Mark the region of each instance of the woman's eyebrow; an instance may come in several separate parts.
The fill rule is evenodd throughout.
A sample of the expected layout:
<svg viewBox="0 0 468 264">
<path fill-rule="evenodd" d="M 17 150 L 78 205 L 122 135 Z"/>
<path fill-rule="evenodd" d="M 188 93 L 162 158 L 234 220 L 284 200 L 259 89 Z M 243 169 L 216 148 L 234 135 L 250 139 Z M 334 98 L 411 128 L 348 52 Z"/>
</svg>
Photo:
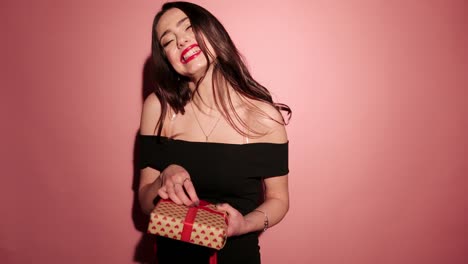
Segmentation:
<svg viewBox="0 0 468 264">
<path fill-rule="evenodd" d="M 188 17 L 185 17 L 183 18 L 177 22 L 176 27 L 178 27 L 187 20 L 188 20 Z M 160 42 L 161 40 L 166 34 L 170 32 L 169 28 L 168 30 L 164 31 L 160 38 Z"/>
</svg>

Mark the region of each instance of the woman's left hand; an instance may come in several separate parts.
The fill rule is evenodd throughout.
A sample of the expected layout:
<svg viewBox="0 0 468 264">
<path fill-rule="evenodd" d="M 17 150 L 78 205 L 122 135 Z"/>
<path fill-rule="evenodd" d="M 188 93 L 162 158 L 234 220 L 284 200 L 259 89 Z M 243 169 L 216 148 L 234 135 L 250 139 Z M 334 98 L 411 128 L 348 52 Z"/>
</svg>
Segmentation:
<svg viewBox="0 0 468 264">
<path fill-rule="evenodd" d="M 221 203 L 223 204 L 218 204 L 217 203 L 216 208 L 221 211 L 225 211 L 227 213 L 228 223 L 227 235 L 228 237 L 241 235 L 247 233 L 247 222 L 242 214 L 237 210 L 228 204 L 226 203 Z"/>
</svg>

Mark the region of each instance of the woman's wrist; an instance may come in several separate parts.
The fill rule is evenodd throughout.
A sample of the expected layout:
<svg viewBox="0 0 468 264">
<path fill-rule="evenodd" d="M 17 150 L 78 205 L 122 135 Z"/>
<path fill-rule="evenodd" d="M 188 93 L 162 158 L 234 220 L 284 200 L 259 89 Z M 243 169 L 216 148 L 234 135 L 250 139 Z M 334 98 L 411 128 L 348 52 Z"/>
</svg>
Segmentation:
<svg viewBox="0 0 468 264">
<path fill-rule="evenodd" d="M 263 230 L 262 230 L 263 232 L 267 230 L 269 227 L 269 219 L 267 213 L 265 211 L 257 209 L 255 209 L 254 212 L 258 212 L 264 215 L 263 226 Z"/>
<path fill-rule="evenodd" d="M 245 216 L 245 233 L 260 231 L 265 231 L 269 226 L 269 221 L 267 213 L 262 210 L 256 209 L 252 211 L 252 212 Z"/>
</svg>

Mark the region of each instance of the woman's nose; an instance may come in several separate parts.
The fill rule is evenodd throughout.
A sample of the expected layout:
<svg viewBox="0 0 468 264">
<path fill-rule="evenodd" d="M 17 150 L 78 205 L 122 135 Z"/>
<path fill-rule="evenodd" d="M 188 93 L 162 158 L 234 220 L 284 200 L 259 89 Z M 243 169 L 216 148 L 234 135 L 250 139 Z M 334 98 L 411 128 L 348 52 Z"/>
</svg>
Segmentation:
<svg viewBox="0 0 468 264">
<path fill-rule="evenodd" d="M 187 34 L 184 35 L 179 37 L 177 41 L 178 43 L 179 48 L 184 48 L 182 47 L 186 46 L 189 41 L 189 38 Z"/>
</svg>

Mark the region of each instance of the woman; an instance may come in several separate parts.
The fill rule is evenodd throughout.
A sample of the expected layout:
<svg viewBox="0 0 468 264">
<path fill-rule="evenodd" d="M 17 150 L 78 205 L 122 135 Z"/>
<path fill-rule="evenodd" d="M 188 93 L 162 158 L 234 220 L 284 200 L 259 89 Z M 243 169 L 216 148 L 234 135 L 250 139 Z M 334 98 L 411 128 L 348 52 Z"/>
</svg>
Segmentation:
<svg viewBox="0 0 468 264">
<path fill-rule="evenodd" d="M 155 197 L 170 199 L 176 203 L 188 206 L 196 205 L 200 199 L 217 204 L 217 208 L 228 213 L 228 238 L 225 247 L 217 253 L 218 263 L 260 263 L 258 240 L 259 233 L 276 224 L 284 217 L 289 208 L 288 189 L 288 142 L 281 110 L 290 111 L 286 105 L 273 103 L 270 93 L 252 78 L 227 32 L 218 20 L 204 8 L 187 2 L 174 2 L 164 4 L 161 11 L 155 16 L 153 27 L 152 51 L 155 68 L 156 86 L 154 92 L 144 102 L 140 124 L 141 164 L 141 177 L 139 189 L 139 199 L 143 211 L 149 214 L 154 207 Z M 208 248 L 174 240 L 158 237 L 157 252 L 159 263 L 207 263 L 212 251 Z"/>
</svg>

